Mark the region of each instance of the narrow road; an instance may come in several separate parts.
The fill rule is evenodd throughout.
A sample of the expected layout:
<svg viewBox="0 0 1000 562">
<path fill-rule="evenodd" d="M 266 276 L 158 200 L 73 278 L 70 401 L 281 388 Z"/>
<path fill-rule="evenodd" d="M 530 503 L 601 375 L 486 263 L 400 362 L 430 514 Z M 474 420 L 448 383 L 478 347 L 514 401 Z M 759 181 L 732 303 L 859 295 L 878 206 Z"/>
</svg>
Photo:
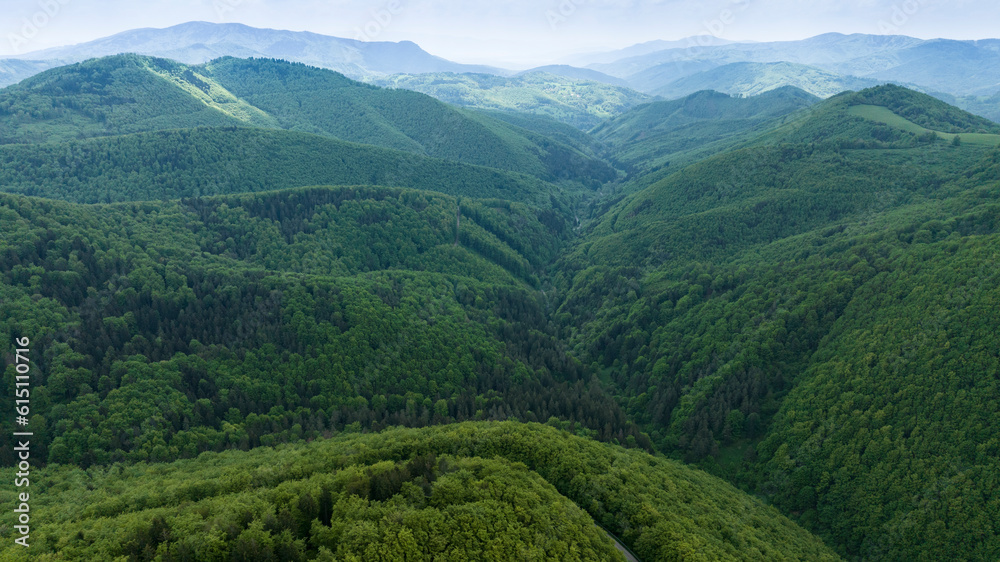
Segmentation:
<svg viewBox="0 0 1000 562">
<path fill-rule="evenodd" d="M 598 526 L 601 530 L 605 532 L 609 538 L 613 541 L 616 547 L 625 557 L 629 562 L 641 562 L 624 544 L 620 542 L 616 536 L 599 526 Z"/>
</svg>

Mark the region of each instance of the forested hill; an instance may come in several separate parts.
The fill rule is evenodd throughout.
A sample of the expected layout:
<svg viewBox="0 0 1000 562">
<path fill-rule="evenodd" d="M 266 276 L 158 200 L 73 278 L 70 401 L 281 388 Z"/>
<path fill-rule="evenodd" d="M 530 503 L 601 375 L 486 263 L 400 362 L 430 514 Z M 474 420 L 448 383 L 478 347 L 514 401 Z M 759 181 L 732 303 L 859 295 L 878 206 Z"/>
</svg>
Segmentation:
<svg viewBox="0 0 1000 562">
<path fill-rule="evenodd" d="M 377 185 L 412 188 L 470 197 L 494 198 L 531 203 L 542 208 L 564 211 L 572 203 L 571 191 L 528 175 L 340 141 L 306 133 L 236 127 L 223 127 L 161 131 L 38 145 L 0 145 L 0 191 L 85 203 L 160 200 L 263 191 L 312 185 Z"/>
<path fill-rule="evenodd" d="M 572 436 L 548 426 L 507 423 L 467 423 L 417 430 L 396 429 L 373 435 L 343 435 L 334 439 L 242 453 L 205 453 L 195 459 L 167 464 L 140 464 L 121 471 L 83 471 L 67 467 L 44 470 L 38 511 L 41 525 L 35 560 L 133 558 L 281 560 L 428 560 L 625 561 L 595 522 L 621 536 L 643 560 L 834 561 L 840 559 L 821 542 L 772 509 L 722 481 L 674 462 Z M 23 553 L 8 551 L 5 560 L 25 560 Z"/>
<path fill-rule="evenodd" d="M 236 197 L 186 199 L 178 202 L 85 206 L 0 194 L 3 224 L 0 335 L 28 334 L 45 355 L 34 358 L 39 374 L 33 381 L 34 458 L 83 466 L 141 460 L 166 461 L 210 450 L 241 449 L 315 437 L 326 432 L 480 419 L 567 420 L 592 436 L 650 446 L 600 384 L 567 353 L 546 317 L 544 296 L 532 288 L 541 269 L 554 258 L 567 232 L 555 216 L 507 201 L 461 199 L 409 190 L 358 187 L 302 189 Z M 11 443 L 0 446 L 4 464 L 12 461 Z M 9 392 L 2 405 L 13 407 Z"/>
<path fill-rule="evenodd" d="M 996 282 L 1000 183 L 1000 136 L 990 133 L 995 126 L 924 96 L 889 86 L 830 99 L 762 143 L 707 159 L 669 177 L 613 207 L 559 264 L 563 294 L 556 314 L 583 363 L 591 363 L 616 384 L 628 412 L 659 447 L 762 494 L 850 558 L 880 560 L 949 559 L 986 560 L 1000 557 L 999 442 L 989 428 L 1000 412 L 996 396 L 1000 365 L 1000 323 L 992 311 L 1000 297 Z"/>
<path fill-rule="evenodd" d="M 756 143 L 815 143 L 836 144 L 843 148 L 900 148 L 916 146 L 921 143 L 932 144 L 937 140 L 952 140 L 955 134 L 962 135 L 965 139 L 987 147 L 995 147 L 1000 141 L 1000 124 L 969 113 L 929 96 L 896 85 L 884 85 L 856 92 L 845 92 L 814 108 L 808 112 L 758 139 Z"/>
<path fill-rule="evenodd" d="M 569 76 L 557 72 L 533 71 L 506 78 L 490 74 L 454 73 L 405 74 L 369 79 L 373 83 L 388 87 L 403 88 L 427 94 L 445 102 L 465 107 L 526 113 L 550 117 L 587 131 L 605 120 L 654 98 L 629 88 L 625 85 L 603 83 L 580 68 L 581 75 Z"/>
<path fill-rule="evenodd" d="M 786 87 L 751 97 L 744 98 L 711 91 L 702 91 L 678 100 L 653 102 L 639 106 L 602 124 L 591 131 L 592 135 L 606 145 L 613 158 L 633 169 L 634 173 L 647 172 L 671 166 L 675 169 L 724 150 L 755 137 L 781 123 L 782 119 L 820 101 L 814 96 L 794 87 Z"/>
<path fill-rule="evenodd" d="M 549 180 L 568 179 L 596 185 L 615 176 L 610 167 L 570 146 L 483 115 L 454 108 L 425 95 L 407 91 L 381 89 L 355 82 L 335 72 L 281 61 L 224 58 L 201 66 L 189 66 L 167 60 L 133 55 L 118 55 L 51 70 L 0 91 L 0 143 L 38 143 L 199 126 L 236 126 L 294 130 L 463 162 L 530 174 Z"/>
</svg>

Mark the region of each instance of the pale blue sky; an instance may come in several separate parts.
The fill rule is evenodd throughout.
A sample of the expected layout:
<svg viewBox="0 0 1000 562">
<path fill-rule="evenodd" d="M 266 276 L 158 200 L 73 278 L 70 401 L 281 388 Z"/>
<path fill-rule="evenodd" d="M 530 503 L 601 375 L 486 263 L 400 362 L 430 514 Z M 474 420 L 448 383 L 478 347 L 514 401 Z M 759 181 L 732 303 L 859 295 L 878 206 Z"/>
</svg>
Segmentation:
<svg viewBox="0 0 1000 562">
<path fill-rule="evenodd" d="M 976 39 L 1000 36 L 1000 8 L 995 0 L 705 0 L 373 0 L 4 0 L 4 14 L 0 22 L 0 55 L 18 54 L 39 49 L 81 42 L 140 27 L 164 27 L 189 21 L 237 22 L 259 27 L 310 31 L 342 37 L 357 37 L 361 31 L 370 39 L 390 41 L 413 40 L 432 53 L 460 62 L 501 63 L 511 66 L 547 63 L 575 53 L 615 49 L 654 39 L 674 39 L 707 33 L 733 40 L 770 40 L 799 39 L 827 32 L 894 33 L 924 38 Z"/>
</svg>

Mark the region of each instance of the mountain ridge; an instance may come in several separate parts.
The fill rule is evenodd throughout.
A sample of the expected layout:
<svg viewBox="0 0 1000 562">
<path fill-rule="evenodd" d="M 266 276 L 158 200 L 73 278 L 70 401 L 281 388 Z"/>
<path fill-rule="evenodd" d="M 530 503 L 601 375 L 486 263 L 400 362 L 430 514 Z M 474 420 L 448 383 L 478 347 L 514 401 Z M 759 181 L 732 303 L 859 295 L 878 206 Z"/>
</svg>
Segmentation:
<svg viewBox="0 0 1000 562">
<path fill-rule="evenodd" d="M 65 47 L 58 47 L 17 55 L 18 59 L 46 59 L 69 63 L 126 53 L 131 53 L 170 59 L 189 64 L 201 64 L 224 56 L 280 58 L 338 71 L 356 79 L 372 74 L 390 74 L 408 71 L 431 72 L 450 71 L 505 72 L 492 67 L 454 63 L 427 53 L 411 41 L 390 42 L 367 42 L 324 35 L 305 31 L 299 32 L 257 28 L 237 23 L 220 24 L 205 22 L 189 22 L 165 28 L 147 28 L 125 31 L 109 37 Z"/>
<path fill-rule="evenodd" d="M 246 126 L 294 130 L 340 139 L 536 175 L 552 180 L 592 179 L 613 173 L 609 167 L 574 148 L 492 118 L 453 107 L 417 92 L 384 89 L 354 81 L 333 71 L 268 59 L 218 59 L 202 66 L 190 66 L 168 60 L 134 55 L 118 55 L 51 70 L 0 91 L 0 111 L 15 118 L 0 123 L 0 143 L 72 140 L 90 136 L 104 136 L 170 128 Z M 31 119 L 28 112 L 45 111 L 47 119 Z"/>
</svg>

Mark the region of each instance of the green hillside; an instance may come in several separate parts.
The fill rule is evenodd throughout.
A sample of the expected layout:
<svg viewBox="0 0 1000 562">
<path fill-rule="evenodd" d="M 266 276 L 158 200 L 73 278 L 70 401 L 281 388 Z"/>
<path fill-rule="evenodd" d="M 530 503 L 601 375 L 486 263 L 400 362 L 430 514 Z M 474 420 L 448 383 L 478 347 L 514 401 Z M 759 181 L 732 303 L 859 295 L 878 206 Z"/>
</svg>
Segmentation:
<svg viewBox="0 0 1000 562">
<path fill-rule="evenodd" d="M 616 386 L 630 416 L 647 430 L 657 448 L 723 476 L 770 499 L 849 558 L 898 560 L 995 559 L 1000 552 L 995 483 L 1000 476 L 989 420 L 1000 414 L 995 398 L 998 324 L 988 312 L 998 298 L 992 265 L 1000 243 L 996 230 L 999 151 L 979 145 L 911 142 L 912 132 L 885 137 L 881 124 L 849 116 L 850 101 L 886 101 L 903 115 L 923 110 L 927 123 L 942 130 L 965 131 L 983 124 L 968 115 L 940 108 L 937 101 L 913 93 L 892 100 L 890 88 L 824 102 L 808 117 L 782 132 L 811 142 L 761 145 L 713 157 L 669 177 L 613 208 L 559 265 L 563 294 L 556 316 L 571 335 L 568 345 Z"/>
<path fill-rule="evenodd" d="M 955 142 L 956 136 L 962 142 L 968 142 L 974 144 L 994 147 L 1000 145 L 1000 135 L 996 134 L 976 133 L 965 133 L 960 135 L 953 133 L 944 133 L 925 128 L 897 114 L 887 107 L 875 105 L 855 105 L 848 110 L 850 115 L 881 123 L 918 135 L 925 135 L 929 133 L 934 133 L 947 141 Z"/>
<path fill-rule="evenodd" d="M 680 100 L 656 102 L 640 106 L 595 128 L 590 134 L 607 145 L 613 158 L 636 171 L 654 171 L 671 166 L 678 167 L 722 151 L 772 128 L 781 118 L 819 102 L 817 98 L 795 88 L 784 88 L 748 98 L 734 97 L 725 94 L 708 91 L 698 92 Z"/>
<path fill-rule="evenodd" d="M 0 91 L 0 144 L 59 142 L 92 137 L 155 130 L 204 126 L 243 126 L 259 124 L 267 120 L 266 116 L 252 112 L 218 87 L 198 78 L 183 65 L 164 60 L 129 56 L 117 56 L 49 70 Z M 221 102 L 231 101 L 246 112 L 225 111 Z M 195 87 L 194 79 L 204 86 Z"/>
<path fill-rule="evenodd" d="M 910 148 L 934 142 L 943 138 L 953 139 L 952 135 L 967 136 L 970 140 L 977 139 L 978 144 L 997 146 L 989 135 L 1000 135 L 1000 124 L 966 112 L 929 96 L 894 85 L 886 85 L 857 92 L 846 92 L 833 98 L 809 112 L 766 134 L 761 138 L 772 143 L 833 143 L 845 148 Z"/>
<path fill-rule="evenodd" d="M 600 159 L 606 156 L 605 145 L 590 134 L 571 125 L 547 116 L 528 113 L 497 110 L 476 110 L 494 118 L 558 141 L 583 153 Z"/>
<path fill-rule="evenodd" d="M 381 86 L 417 91 L 434 97 L 445 102 L 461 106 L 482 109 L 512 111 L 547 116 L 586 130 L 639 104 L 648 102 L 652 97 L 621 86 L 562 76 L 548 72 L 530 72 L 512 77 L 505 77 L 483 74 L 466 74 L 444 73 L 392 76 L 371 81 Z"/>
<path fill-rule="evenodd" d="M 737 62 L 713 68 L 660 85 L 648 88 L 650 93 L 670 99 L 681 97 L 700 90 L 710 89 L 734 95 L 755 96 L 782 87 L 793 87 L 801 89 L 815 96 L 826 98 L 848 90 L 858 90 L 877 85 L 879 81 L 869 78 L 860 78 L 838 74 L 807 65 L 784 62 L 763 63 L 759 62 Z M 645 74 L 654 73 L 657 69 L 645 70 Z"/>
<path fill-rule="evenodd" d="M 545 317 L 545 300 L 532 286 L 541 267 L 553 258 L 566 231 L 555 215 L 505 201 L 456 199 L 433 193 L 374 187 L 370 188 L 314 188 L 223 198 L 186 199 L 179 202 L 84 206 L 3 194 L 2 260 L 0 333 L 9 339 L 26 333 L 45 354 L 34 358 L 41 374 L 32 387 L 36 459 L 87 466 L 122 461 L 163 461 L 194 456 L 205 450 L 242 449 L 316 437 L 330 431 L 479 419 L 574 420 L 590 435 L 649 444 L 623 416 L 619 406 L 565 351 Z M 3 405 L 13 408 L 12 376 L 5 378 Z M 1 462 L 11 463 L 12 443 L 0 445 Z M 7 432 L 14 420 L 3 420 Z"/>
<path fill-rule="evenodd" d="M 0 145 L 0 191 L 86 203 L 159 200 L 271 190 L 312 185 L 378 185 L 415 188 L 463 196 L 531 202 L 543 207 L 568 198 L 565 190 L 526 175 L 420 156 L 410 153 L 355 144 L 304 133 L 246 128 L 200 128 L 135 134 L 43 145 Z"/>
<path fill-rule="evenodd" d="M 59 560 L 132 558 L 330 560 L 624 560 L 594 521 L 620 535 L 644 560 L 696 559 L 717 560 L 838 560 L 825 546 L 775 511 L 719 480 L 674 462 L 586 440 L 539 424 L 469 423 L 421 430 L 397 429 L 374 435 L 345 435 L 313 443 L 235 453 L 204 453 L 195 459 L 165 465 L 149 464 L 85 471 L 69 466 L 47 468 L 42 477 L 46 487 L 38 503 L 37 553 L 31 560 Z M 27 560 L 7 545 L 4 560 Z"/>
<path fill-rule="evenodd" d="M 93 137 L 182 128 L 235 126 L 293 130 L 538 176 L 548 180 L 565 179 L 589 182 L 614 174 L 606 165 L 560 143 L 479 114 L 469 114 L 421 94 L 406 91 L 386 90 L 355 82 L 332 71 L 278 61 L 225 58 L 200 66 L 189 66 L 167 60 L 123 54 L 50 70 L 0 92 L 0 144 L 58 142 Z"/>
</svg>

